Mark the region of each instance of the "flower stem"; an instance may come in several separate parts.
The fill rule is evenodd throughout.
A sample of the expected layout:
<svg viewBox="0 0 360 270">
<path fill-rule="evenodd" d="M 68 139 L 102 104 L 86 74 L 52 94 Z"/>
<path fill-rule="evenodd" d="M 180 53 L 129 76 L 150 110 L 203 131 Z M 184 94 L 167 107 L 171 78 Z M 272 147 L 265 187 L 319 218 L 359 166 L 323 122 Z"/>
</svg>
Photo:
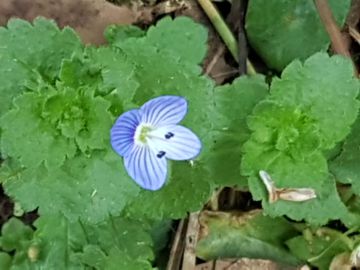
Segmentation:
<svg viewBox="0 0 360 270">
<path fill-rule="evenodd" d="M 216 30 L 219 34 L 235 60 L 238 62 L 239 58 L 238 49 L 238 45 L 236 40 L 233 34 L 215 7 L 210 0 L 198 0 L 198 2 L 205 12 L 212 23 Z M 248 74 L 257 74 L 251 62 L 247 58 L 247 66 Z"/>
</svg>

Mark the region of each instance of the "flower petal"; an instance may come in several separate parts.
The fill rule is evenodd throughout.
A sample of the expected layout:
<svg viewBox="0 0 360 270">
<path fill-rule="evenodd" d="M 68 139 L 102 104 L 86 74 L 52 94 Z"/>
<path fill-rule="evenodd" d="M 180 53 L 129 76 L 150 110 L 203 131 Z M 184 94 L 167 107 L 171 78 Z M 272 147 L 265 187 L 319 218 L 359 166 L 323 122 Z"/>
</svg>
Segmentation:
<svg viewBox="0 0 360 270">
<path fill-rule="evenodd" d="M 195 157 L 200 153 L 201 147 L 201 143 L 198 137 L 189 129 L 179 125 L 168 125 L 170 126 L 161 127 L 154 130 L 149 133 L 148 140 L 148 144 L 151 149 L 156 152 L 158 156 L 164 156 L 169 159 L 176 160 L 187 160 L 191 159 Z"/>
<path fill-rule="evenodd" d="M 169 96 L 161 96 L 153 99 L 147 102 L 140 108 L 141 118 L 141 122 L 149 124 L 156 127 L 157 126 L 174 125 L 178 123 L 183 119 L 187 112 L 187 102 L 184 98 L 177 96 L 173 96 L 167 95 Z"/>
<path fill-rule="evenodd" d="M 143 188 L 149 190 L 157 190 L 161 188 L 164 184 L 166 180 L 167 170 L 167 162 L 165 157 L 157 157 L 155 152 L 151 151 L 150 147 L 144 146 L 135 146 L 131 152 L 128 156 L 124 157 L 124 161 L 125 167 L 127 171 L 131 178 Z"/>
<path fill-rule="evenodd" d="M 139 110 L 135 109 L 124 113 L 118 118 L 112 128 L 110 133 L 111 141 L 112 148 L 121 156 L 125 156 L 129 154 L 133 147 L 134 143 L 134 136 L 136 129 L 139 124 L 140 120 Z"/>
</svg>

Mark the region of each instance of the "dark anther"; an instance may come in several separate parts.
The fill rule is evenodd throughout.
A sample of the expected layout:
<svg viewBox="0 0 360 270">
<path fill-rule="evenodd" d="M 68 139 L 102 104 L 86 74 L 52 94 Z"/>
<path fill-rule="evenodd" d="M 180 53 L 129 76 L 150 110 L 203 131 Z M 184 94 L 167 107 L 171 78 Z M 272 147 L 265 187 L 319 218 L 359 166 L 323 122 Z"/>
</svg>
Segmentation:
<svg viewBox="0 0 360 270">
<path fill-rule="evenodd" d="M 164 151 L 159 151 L 159 153 L 157 155 L 158 158 L 163 158 L 161 157 L 165 156 L 166 152 Z"/>
<path fill-rule="evenodd" d="M 167 132 L 169 133 L 165 134 L 165 138 L 168 139 L 172 138 L 173 136 L 174 138 L 174 134 L 171 132 Z"/>
</svg>

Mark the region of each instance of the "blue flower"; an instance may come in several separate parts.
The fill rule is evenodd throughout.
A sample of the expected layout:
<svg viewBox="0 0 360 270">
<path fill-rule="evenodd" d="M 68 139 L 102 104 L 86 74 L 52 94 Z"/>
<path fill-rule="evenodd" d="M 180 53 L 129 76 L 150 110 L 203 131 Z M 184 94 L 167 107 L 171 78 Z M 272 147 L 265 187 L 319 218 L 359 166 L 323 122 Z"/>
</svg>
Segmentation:
<svg viewBox="0 0 360 270">
<path fill-rule="evenodd" d="M 201 143 L 197 136 L 189 129 L 177 124 L 183 119 L 187 112 L 187 103 L 184 98 L 177 96 L 160 96 L 147 102 L 139 109 L 134 109 L 124 113 L 117 119 L 111 130 L 111 143 L 113 148 L 124 160 L 124 164 L 127 171 L 131 178 L 143 188 L 149 190 L 158 190 L 164 185 L 167 175 L 167 159 L 174 160 L 188 160 L 192 159 L 198 155 L 201 149 Z"/>
</svg>

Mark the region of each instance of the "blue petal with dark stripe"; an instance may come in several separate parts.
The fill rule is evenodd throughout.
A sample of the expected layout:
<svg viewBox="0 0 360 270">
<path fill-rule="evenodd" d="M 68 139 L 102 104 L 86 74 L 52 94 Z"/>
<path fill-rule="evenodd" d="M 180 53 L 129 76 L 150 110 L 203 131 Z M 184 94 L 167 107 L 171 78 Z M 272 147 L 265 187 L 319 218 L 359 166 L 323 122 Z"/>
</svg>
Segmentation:
<svg viewBox="0 0 360 270">
<path fill-rule="evenodd" d="M 187 102 L 184 98 L 177 96 L 161 96 L 153 99 L 145 103 L 140 109 L 141 118 L 141 122 L 144 123 L 150 124 L 155 127 L 163 126 L 168 125 L 173 125 L 177 124 L 183 119 L 187 112 Z"/>
<path fill-rule="evenodd" d="M 119 155 L 124 157 L 128 155 L 132 149 L 134 145 L 134 136 L 136 129 L 140 122 L 139 110 L 135 109 L 124 113 L 117 119 L 111 130 L 111 143 L 112 147 Z"/>
<path fill-rule="evenodd" d="M 159 154 L 160 153 L 167 158 L 173 160 L 187 160 L 195 158 L 199 154 L 201 150 L 201 143 L 198 137 L 189 129 L 185 127 L 178 125 L 171 125 L 158 128 L 150 132 L 148 136 L 148 144 L 150 148 L 154 151 Z"/>
<path fill-rule="evenodd" d="M 129 155 L 124 157 L 124 161 L 125 167 L 127 171 L 131 178 L 143 188 L 145 189 L 154 191 L 160 189 L 164 184 L 166 180 L 167 168 L 167 162 L 165 158 L 157 158 L 156 153 L 146 146 L 135 146 Z"/>
</svg>

